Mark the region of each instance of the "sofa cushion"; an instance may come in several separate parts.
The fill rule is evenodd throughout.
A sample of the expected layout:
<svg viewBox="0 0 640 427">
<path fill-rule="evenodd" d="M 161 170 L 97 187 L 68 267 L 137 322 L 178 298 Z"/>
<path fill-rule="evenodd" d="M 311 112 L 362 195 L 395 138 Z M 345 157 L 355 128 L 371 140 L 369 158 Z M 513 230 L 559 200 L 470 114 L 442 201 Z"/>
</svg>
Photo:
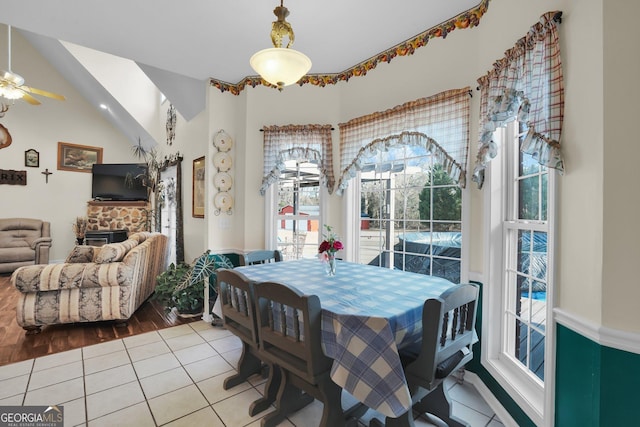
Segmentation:
<svg viewBox="0 0 640 427">
<path fill-rule="evenodd" d="M 0 248 L 0 258 L 3 263 L 13 263 L 18 262 L 33 261 L 35 257 L 35 251 L 28 246 L 14 247 L 4 247 Z"/>
<path fill-rule="evenodd" d="M 94 256 L 94 251 L 96 248 L 92 246 L 76 245 L 69 254 L 66 259 L 64 263 L 88 263 L 93 262 Z"/>
<path fill-rule="evenodd" d="M 100 264 L 114 262 L 119 262 L 123 259 L 127 252 L 138 245 L 138 241 L 134 239 L 128 239 L 123 242 L 106 244 L 101 247 L 95 256 L 93 262 Z"/>
</svg>

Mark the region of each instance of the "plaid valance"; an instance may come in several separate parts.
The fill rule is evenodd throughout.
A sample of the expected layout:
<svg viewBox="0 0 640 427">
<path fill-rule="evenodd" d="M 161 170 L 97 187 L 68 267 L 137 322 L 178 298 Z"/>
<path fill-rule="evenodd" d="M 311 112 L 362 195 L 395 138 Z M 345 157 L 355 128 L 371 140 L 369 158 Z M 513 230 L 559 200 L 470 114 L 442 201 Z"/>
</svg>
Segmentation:
<svg viewBox="0 0 640 427">
<path fill-rule="evenodd" d="M 331 125 L 308 124 L 308 125 L 264 126 L 264 158 L 263 179 L 259 194 L 264 195 L 269 186 L 278 181 L 281 173 L 285 168 L 285 161 L 290 160 L 305 160 L 318 164 L 322 181 L 331 195 L 333 191 L 335 182 L 333 168 Z"/>
<path fill-rule="evenodd" d="M 505 57 L 496 62 L 492 70 L 478 80 L 481 96 L 480 119 L 480 141 L 472 180 L 481 188 L 484 181 L 484 172 L 489 161 L 497 155 L 497 145 L 493 140 L 493 134 L 496 129 L 515 119 L 525 122 L 529 130 L 521 147 L 521 151 L 533 156 L 540 164 L 564 172 L 564 164 L 560 150 L 560 139 L 563 121 L 564 99 L 563 77 L 558 36 L 558 23 L 561 12 L 554 11 L 543 14 L 539 22 L 532 26 L 527 35 L 519 40 L 514 47 L 505 52 Z"/>
<path fill-rule="evenodd" d="M 347 186 L 349 180 L 357 174 L 361 166 L 361 161 L 379 151 L 386 151 L 391 147 L 406 145 L 422 146 L 435 156 L 436 160 L 444 165 L 449 174 L 463 188 L 466 183 L 466 170 L 469 142 L 469 87 L 461 89 L 449 90 L 427 98 L 423 98 L 403 104 L 382 112 L 378 112 L 340 124 L 341 175 L 336 193 L 340 194 Z"/>
</svg>

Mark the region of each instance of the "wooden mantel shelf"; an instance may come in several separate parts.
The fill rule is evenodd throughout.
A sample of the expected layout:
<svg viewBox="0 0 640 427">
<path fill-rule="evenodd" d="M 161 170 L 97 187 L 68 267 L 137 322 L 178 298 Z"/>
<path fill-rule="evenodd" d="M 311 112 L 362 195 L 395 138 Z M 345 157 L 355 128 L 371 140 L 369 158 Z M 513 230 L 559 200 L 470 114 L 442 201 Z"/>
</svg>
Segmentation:
<svg viewBox="0 0 640 427">
<path fill-rule="evenodd" d="M 89 206 L 116 206 L 139 207 L 144 207 L 148 206 L 148 202 L 144 201 L 111 201 L 107 200 L 101 201 L 92 200 L 87 202 Z"/>
</svg>

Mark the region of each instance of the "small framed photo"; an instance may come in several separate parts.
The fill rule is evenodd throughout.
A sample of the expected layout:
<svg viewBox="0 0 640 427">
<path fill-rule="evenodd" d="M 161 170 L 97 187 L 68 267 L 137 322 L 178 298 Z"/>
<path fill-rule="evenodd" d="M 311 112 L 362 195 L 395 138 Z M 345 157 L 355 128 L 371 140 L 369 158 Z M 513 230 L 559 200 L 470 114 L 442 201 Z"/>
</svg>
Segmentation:
<svg viewBox="0 0 640 427">
<path fill-rule="evenodd" d="M 28 167 L 39 167 L 39 152 L 34 149 L 30 149 L 25 151 L 25 166 Z"/>
<path fill-rule="evenodd" d="M 205 196 L 205 156 L 193 160 L 192 198 L 192 216 L 195 218 L 204 218 L 204 212 L 205 208 L 204 204 Z"/>
<path fill-rule="evenodd" d="M 91 173 L 93 164 L 102 163 L 103 149 L 104 148 L 72 144 L 64 142 L 58 142 L 58 159 L 57 169 L 60 170 L 82 172 Z"/>
</svg>

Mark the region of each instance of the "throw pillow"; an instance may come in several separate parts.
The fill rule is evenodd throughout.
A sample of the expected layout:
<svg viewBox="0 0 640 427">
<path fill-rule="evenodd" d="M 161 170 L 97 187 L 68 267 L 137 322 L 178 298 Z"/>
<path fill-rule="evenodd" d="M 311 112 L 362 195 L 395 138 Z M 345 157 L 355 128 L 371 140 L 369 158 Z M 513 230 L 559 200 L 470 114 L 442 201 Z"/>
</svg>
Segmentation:
<svg viewBox="0 0 640 427">
<path fill-rule="evenodd" d="M 127 252 L 136 246 L 137 246 L 138 242 L 132 239 L 129 239 L 123 242 L 107 244 L 101 247 L 99 253 L 95 256 L 94 262 L 100 264 L 105 263 L 118 262 L 122 261 Z"/>
<path fill-rule="evenodd" d="M 94 253 L 94 247 L 90 246 L 80 246 L 76 245 L 72 250 L 66 259 L 64 263 L 89 263 L 93 261 Z"/>
</svg>

